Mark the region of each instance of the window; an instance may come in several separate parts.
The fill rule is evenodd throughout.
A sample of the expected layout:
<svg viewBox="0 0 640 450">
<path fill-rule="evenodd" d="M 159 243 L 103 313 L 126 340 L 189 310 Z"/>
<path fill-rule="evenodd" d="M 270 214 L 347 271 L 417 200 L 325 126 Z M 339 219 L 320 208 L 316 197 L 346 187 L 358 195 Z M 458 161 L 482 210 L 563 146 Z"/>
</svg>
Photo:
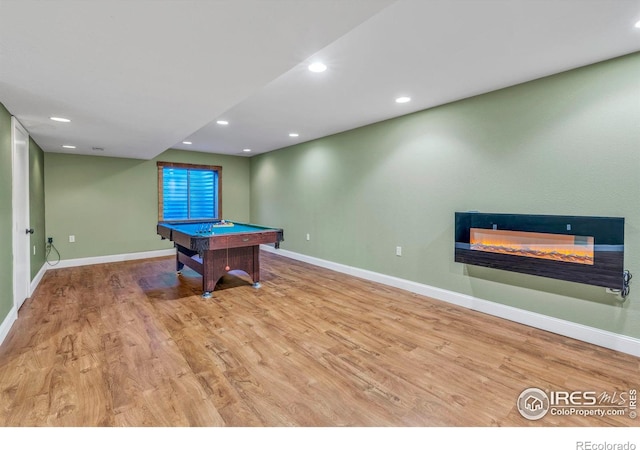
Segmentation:
<svg viewBox="0 0 640 450">
<path fill-rule="evenodd" d="M 221 171 L 223 167 L 162 162 L 158 162 L 158 216 L 160 221 L 217 219 L 221 217 Z"/>
</svg>

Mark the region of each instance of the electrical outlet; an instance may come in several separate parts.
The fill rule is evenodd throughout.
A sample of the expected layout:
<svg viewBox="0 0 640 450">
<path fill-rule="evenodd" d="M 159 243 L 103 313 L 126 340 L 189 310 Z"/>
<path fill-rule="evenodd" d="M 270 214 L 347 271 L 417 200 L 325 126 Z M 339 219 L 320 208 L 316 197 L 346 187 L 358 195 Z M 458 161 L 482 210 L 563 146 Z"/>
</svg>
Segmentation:
<svg viewBox="0 0 640 450">
<path fill-rule="evenodd" d="M 34 244 L 33 249 L 33 255 L 36 255 L 36 247 Z"/>
<path fill-rule="evenodd" d="M 47 243 L 50 244 L 54 243 L 53 242 L 53 237 L 48 237 L 47 239 Z"/>
<path fill-rule="evenodd" d="M 308 232 L 306 235 L 306 240 L 309 241 L 310 241 L 310 235 Z"/>
<path fill-rule="evenodd" d="M 398 246 L 396 248 L 396 256 L 402 256 L 402 247 Z"/>
<path fill-rule="evenodd" d="M 75 235 L 69 235 L 69 241 L 70 243 L 74 243 L 75 241 Z"/>
</svg>

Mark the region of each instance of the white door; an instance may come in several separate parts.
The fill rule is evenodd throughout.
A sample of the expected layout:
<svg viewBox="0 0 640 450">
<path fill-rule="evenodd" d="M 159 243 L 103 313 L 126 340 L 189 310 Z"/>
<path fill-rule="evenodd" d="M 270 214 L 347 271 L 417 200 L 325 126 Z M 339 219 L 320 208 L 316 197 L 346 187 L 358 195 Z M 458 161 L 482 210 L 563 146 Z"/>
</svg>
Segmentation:
<svg viewBox="0 0 640 450">
<path fill-rule="evenodd" d="M 17 311 L 29 295 L 30 283 L 30 249 L 29 202 L 29 135 L 16 118 L 12 116 L 12 201 L 13 223 L 13 273 L 14 305 Z"/>
</svg>

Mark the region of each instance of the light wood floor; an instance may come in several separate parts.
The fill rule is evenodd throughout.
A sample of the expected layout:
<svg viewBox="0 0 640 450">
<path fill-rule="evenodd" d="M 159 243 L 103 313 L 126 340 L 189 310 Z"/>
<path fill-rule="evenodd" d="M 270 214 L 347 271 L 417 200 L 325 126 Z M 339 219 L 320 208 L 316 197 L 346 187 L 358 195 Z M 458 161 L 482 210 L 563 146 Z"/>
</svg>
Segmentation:
<svg viewBox="0 0 640 450">
<path fill-rule="evenodd" d="M 191 271 L 177 278 L 172 257 L 48 271 L 33 297 L 21 309 L 19 317 L 0 350 L 0 426 L 566 426 L 638 426 L 640 422 L 626 417 L 547 416 L 535 423 L 522 418 L 516 408 L 516 399 L 525 388 L 616 392 L 640 387 L 640 359 L 426 298 L 262 252 L 262 289 L 255 290 L 242 278 L 227 276 L 208 301 L 200 297 L 201 278 Z"/>
</svg>

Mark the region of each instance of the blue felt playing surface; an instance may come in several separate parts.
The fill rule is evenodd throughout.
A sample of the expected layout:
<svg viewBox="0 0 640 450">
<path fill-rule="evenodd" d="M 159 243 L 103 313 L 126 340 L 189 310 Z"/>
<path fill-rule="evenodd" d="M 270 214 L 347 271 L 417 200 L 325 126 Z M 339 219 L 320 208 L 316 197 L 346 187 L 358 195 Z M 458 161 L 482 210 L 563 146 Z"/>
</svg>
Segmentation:
<svg viewBox="0 0 640 450">
<path fill-rule="evenodd" d="M 163 224 L 166 226 L 190 235 L 199 236 L 224 235 L 229 234 L 241 233 L 262 232 L 272 230 L 271 228 L 245 224 L 241 224 L 233 222 L 234 226 L 213 226 L 210 233 L 209 230 L 209 226 L 218 222 L 196 222 L 192 223 L 169 223 Z M 205 229 L 205 233 L 201 231 Z"/>
</svg>

